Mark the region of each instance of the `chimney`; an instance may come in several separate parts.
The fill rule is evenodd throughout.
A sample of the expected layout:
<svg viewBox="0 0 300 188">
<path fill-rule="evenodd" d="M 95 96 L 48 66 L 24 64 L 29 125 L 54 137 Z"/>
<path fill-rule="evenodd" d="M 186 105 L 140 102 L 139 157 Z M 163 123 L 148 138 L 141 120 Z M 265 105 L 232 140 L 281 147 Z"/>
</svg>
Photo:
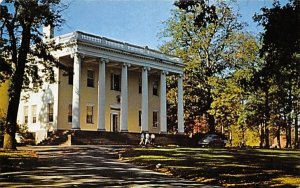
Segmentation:
<svg viewBox="0 0 300 188">
<path fill-rule="evenodd" d="M 54 38 L 54 28 L 50 25 L 46 26 L 43 27 L 43 32 L 44 38 L 42 39 L 47 40 Z"/>
</svg>

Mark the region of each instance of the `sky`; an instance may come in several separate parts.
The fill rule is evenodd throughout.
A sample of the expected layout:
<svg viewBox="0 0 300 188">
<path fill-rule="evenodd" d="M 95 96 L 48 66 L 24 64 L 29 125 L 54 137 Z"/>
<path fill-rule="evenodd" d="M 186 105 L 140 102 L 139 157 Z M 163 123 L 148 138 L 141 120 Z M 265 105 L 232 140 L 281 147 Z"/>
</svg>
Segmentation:
<svg viewBox="0 0 300 188">
<path fill-rule="evenodd" d="M 161 23 L 170 17 L 170 10 L 174 8 L 174 0 L 64 0 L 65 2 L 69 2 L 70 4 L 69 8 L 63 13 L 63 16 L 66 21 L 60 30 L 56 31 L 55 35 L 59 35 L 77 31 L 77 30 L 90 33 L 125 42 L 142 46 L 148 46 L 153 49 L 157 49 L 162 42 L 158 35 L 162 30 L 164 25 Z M 256 12 L 260 12 L 260 8 L 265 6 L 270 7 L 272 6 L 273 0 L 237 0 L 238 3 L 235 8 L 238 8 L 242 16 L 240 20 L 248 24 L 246 30 L 255 34 L 262 30 L 257 24 L 253 22 L 252 17 Z M 285 4 L 288 0 L 280 0 L 280 4 Z"/>
</svg>

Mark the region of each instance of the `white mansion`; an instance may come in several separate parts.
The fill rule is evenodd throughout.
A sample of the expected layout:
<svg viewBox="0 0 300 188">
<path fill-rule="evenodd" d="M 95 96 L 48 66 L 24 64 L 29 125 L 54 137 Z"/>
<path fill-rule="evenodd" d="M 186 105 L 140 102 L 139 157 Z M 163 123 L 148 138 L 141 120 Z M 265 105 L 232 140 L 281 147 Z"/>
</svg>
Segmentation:
<svg viewBox="0 0 300 188">
<path fill-rule="evenodd" d="M 134 45 L 78 31 L 72 33 L 56 37 L 53 40 L 63 45 L 63 49 L 52 53 L 58 58 L 61 63 L 73 68 L 73 74 L 66 75 L 64 71 L 57 68 L 55 70 L 56 82 L 52 84 L 44 84 L 41 92 L 22 93 L 29 95 L 29 99 L 25 101 L 21 101 L 18 116 L 18 123 L 27 124 L 30 132 L 35 132 L 37 141 L 43 140 L 47 135 L 47 131 L 62 130 L 81 130 L 104 131 L 127 132 L 137 132 L 146 131 L 156 133 L 167 133 L 167 126 L 166 83 L 166 77 L 169 75 L 176 75 L 178 82 L 178 132 L 183 134 L 184 130 L 183 95 L 183 65 L 181 59 L 144 47 Z"/>
</svg>

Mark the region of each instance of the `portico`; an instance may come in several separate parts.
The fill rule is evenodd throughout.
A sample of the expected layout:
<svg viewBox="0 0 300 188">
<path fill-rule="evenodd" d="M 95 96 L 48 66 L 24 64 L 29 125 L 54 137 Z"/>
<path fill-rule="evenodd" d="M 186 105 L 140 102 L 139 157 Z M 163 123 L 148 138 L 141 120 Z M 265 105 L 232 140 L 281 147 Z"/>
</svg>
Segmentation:
<svg viewBox="0 0 300 188">
<path fill-rule="evenodd" d="M 35 126 L 46 131 L 53 130 L 82 130 L 103 131 L 126 132 L 136 132 L 147 131 L 153 133 L 167 133 L 167 91 L 166 84 L 168 76 L 175 76 L 178 81 L 178 133 L 184 133 L 183 84 L 182 85 L 183 64 L 179 58 L 161 53 L 161 52 L 144 47 L 134 45 L 78 31 L 72 33 L 53 38 L 55 42 L 62 45 L 61 50 L 53 52 L 60 62 L 69 68 L 68 72 L 62 69 L 55 70 L 56 77 L 58 82 L 51 85 L 49 92 L 51 100 L 43 101 L 44 92 L 39 94 L 40 98 L 35 98 L 32 103 L 21 103 L 21 109 L 24 109 L 24 113 L 20 112 L 21 122 L 30 125 Z M 50 112 L 54 110 L 54 114 L 51 115 L 53 120 L 50 122 Z M 36 114 L 44 116 L 49 118 L 38 118 Z M 33 116 L 37 121 L 30 120 Z M 41 108 L 37 104 L 42 104 Z"/>
<path fill-rule="evenodd" d="M 72 115 L 72 130 L 82 129 L 80 119 L 82 116 L 81 107 L 83 96 L 81 91 L 82 84 L 80 84 L 82 74 L 82 65 L 88 63 L 96 64 L 98 68 L 97 93 L 97 103 L 95 107 L 97 110 L 97 131 L 108 131 L 106 123 L 107 113 L 107 100 L 106 95 L 108 90 L 107 81 L 108 73 L 107 68 L 119 70 L 120 74 L 120 82 L 119 95 L 120 109 L 113 109 L 120 112 L 119 132 L 128 132 L 128 122 L 131 106 L 129 103 L 129 89 L 128 76 L 133 73 L 140 74 L 141 80 L 141 95 L 140 99 L 141 123 L 140 131 L 149 131 L 149 117 L 152 113 L 149 113 L 149 95 L 151 91 L 149 89 L 149 77 L 154 74 L 159 80 L 158 96 L 159 100 L 159 105 L 157 109 L 159 116 L 158 122 L 159 126 L 158 132 L 163 133 L 167 133 L 167 124 L 166 79 L 168 75 L 176 75 L 178 82 L 178 133 L 184 133 L 183 106 L 183 87 L 182 83 L 183 65 L 180 59 L 172 56 L 169 56 L 157 51 L 112 40 L 101 37 L 88 34 L 81 32 L 76 32 L 69 35 L 61 36 L 57 41 L 67 44 L 72 41 L 72 45 L 64 49 L 61 53 L 64 56 L 68 56 L 73 57 L 73 70 Z M 114 81 L 112 77 L 109 81 Z"/>
</svg>

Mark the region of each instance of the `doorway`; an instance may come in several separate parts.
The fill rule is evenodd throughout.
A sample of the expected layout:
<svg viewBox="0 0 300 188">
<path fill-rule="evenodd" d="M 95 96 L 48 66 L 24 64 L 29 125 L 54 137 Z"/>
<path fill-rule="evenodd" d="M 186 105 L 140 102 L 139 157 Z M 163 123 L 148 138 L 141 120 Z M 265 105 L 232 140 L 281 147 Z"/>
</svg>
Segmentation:
<svg viewBox="0 0 300 188">
<path fill-rule="evenodd" d="M 110 131 L 115 132 L 119 132 L 119 114 L 117 112 L 113 112 L 112 111 L 111 116 Z"/>
</svg>

